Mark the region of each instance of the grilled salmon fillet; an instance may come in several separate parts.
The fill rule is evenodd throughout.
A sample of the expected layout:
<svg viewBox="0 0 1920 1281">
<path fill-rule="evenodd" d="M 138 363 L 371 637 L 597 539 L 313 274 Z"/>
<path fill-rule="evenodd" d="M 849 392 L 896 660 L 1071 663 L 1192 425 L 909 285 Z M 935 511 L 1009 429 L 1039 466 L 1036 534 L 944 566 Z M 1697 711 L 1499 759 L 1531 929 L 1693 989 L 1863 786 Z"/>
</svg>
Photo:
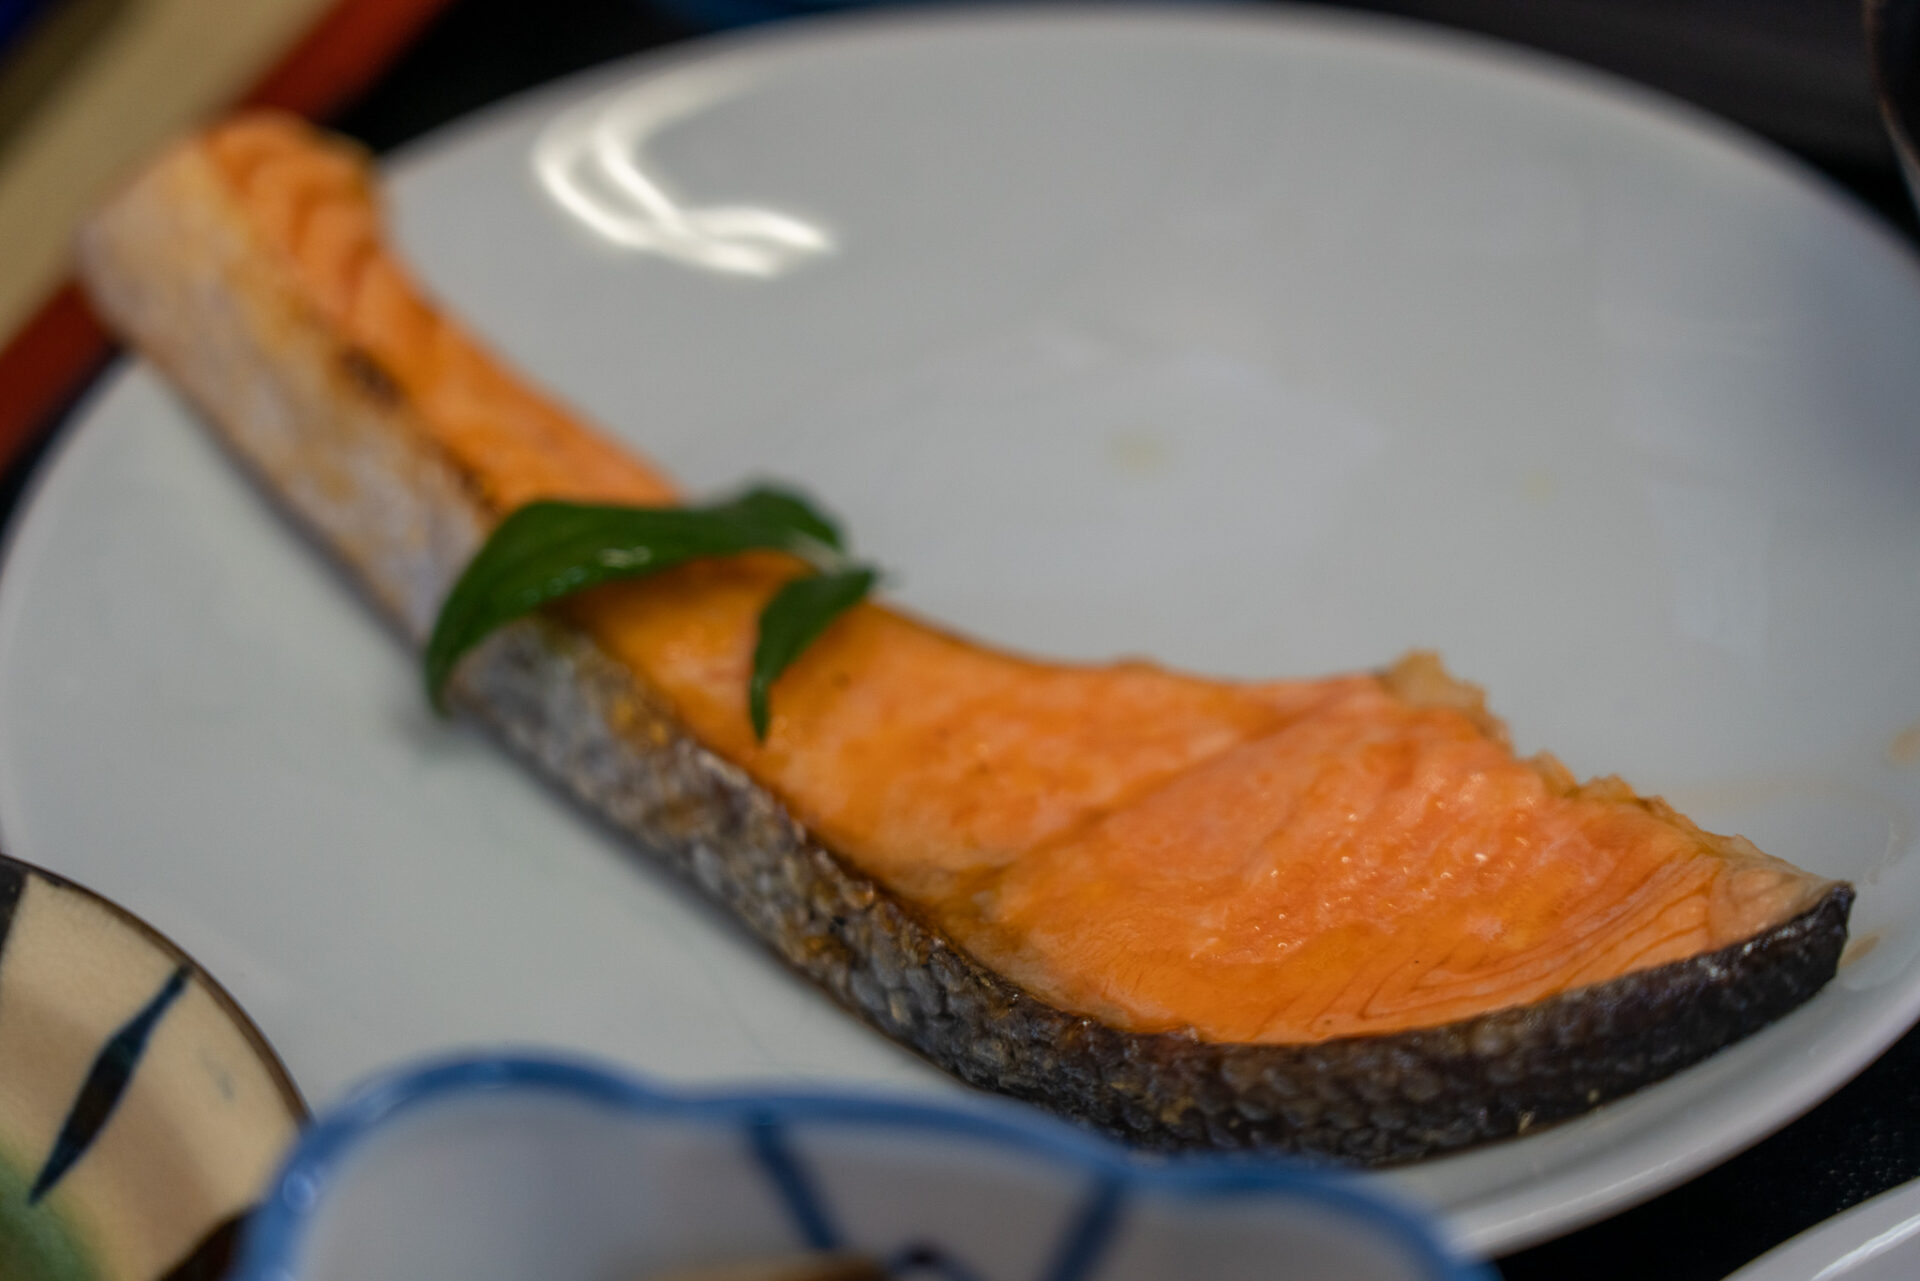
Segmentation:
<svg viewBox="0 0 1920 1281">
<path fill-rule="evenodd" d="M 536 764 L 729 906 L 784 959 L 876 1026 L 969 1081 L 1037 1101 L 1149 1144 L 1276 1147 L 1388 1162 L 1474 1142 L 1574 1113 L 1673 1071 L 1788 1011 L 1833 975 L 1852 891 L 1722 837 L 1612 778 L 1581 784 L 1550 757 L 1518 759 L 1477 693 L 1419 654 L 1384 672 L 1257 684 L 1204 679 L 1139 662 L 1067 666 L 1004 653 L 872 603 L 843 616 L 779 681 L 768 738 L 754 737 L 745 702 L 759 611 L 796 567 L 780 556 L 752 554 L 597 589 L 505 630 L 462 663 L 451 694 Z M 494 523 L 532 498 L 662 505 L 679 496 L 672 482 L 518 377 L 426 296 L 385 246 L 368 164 L 356 150 L 289 118 L 254 114 L 177 145 L 91 221 L 81 237 L 83 276 L 100 310 L 178 385 L 237 456 L 346 566 L 412 643 L 422 643 L 450 584 Z"/>
</svg>

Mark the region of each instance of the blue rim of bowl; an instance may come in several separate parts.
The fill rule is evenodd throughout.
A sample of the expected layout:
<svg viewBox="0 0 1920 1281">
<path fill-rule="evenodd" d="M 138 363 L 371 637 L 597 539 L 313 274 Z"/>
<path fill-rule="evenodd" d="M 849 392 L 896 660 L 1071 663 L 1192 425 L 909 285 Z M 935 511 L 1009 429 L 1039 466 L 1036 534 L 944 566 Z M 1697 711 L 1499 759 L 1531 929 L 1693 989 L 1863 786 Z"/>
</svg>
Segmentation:
<svg viewBox="0 0 1920 1281">
<path fill-rule="evenodd" d="M 1290 1159 L 1223 1154 L 1143 1161 L 1116 1144 L 1017 1106 L 984 1101 L 963 1108 L 878 1095 L 823 1092 L 669 1091 L 586 1060 L 541 1054 L 499 1054 L 434 1060 L 371 1079 L 304 1131 L 245 1228 L 231 1281 L 293 1281 L 308 1228 L 335 1178 L 357 1148 L 384 1125 L 436 1104 L 504 1093 L 558 1096 L 641 1116 L 668 1116 L 721 1126 L 805 1125 L 919 1130 L 1018 1149 L 1076 1167 L 1116 1192 L 1146 1191 L 1172 1197 L 1216 1198 L 1281 1193 L 1349 1214 L 1399 1244 L 1435 1281 L 1493 1281 L 1484 1266 L 1452 1256 L 1418 1217 L 1375 1192 L 1358 1189 L 1356 1175 L 1305 1166 Z"/>
</svg>

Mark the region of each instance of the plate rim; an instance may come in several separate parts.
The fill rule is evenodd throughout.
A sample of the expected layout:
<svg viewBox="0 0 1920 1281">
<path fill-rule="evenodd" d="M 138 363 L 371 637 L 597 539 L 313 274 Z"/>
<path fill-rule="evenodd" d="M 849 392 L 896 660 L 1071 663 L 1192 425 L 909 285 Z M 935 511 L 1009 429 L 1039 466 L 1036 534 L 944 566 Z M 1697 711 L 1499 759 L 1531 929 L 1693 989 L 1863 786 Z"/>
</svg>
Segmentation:
<svg viewBox="0 0 1920 1281">
<path fill-rule="evenodd" d="M 1893 1187 L 1857 1203 L 1795 1235 L 1737 1270 L 1726 1281 L 1847 1281 L 1854 1268 L 1834 1269 L 1896 1232 L 1901 1234 L 1882 1251 L 1873 1251 L 1857 1261 L 1864 1263 L 1896 1248 L 1910 1254 L 1920 1242 L 1920 1178 Z"/>
</svg>

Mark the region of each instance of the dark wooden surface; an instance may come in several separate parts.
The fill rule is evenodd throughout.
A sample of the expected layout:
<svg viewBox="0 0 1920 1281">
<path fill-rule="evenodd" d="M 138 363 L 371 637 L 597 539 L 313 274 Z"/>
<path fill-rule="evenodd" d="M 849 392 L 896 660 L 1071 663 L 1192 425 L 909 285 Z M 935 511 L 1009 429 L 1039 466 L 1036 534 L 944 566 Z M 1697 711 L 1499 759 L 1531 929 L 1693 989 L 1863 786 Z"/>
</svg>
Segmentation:
<svg viewBox="0 0 1920 1281">
<path fill-rule="evenodd" d="M 1402 12 L 1516 39 L 1641 79 L 1758 129 L 1822 171 L 1910 237 L 1916 224 L 1890 157 L 1873 128 L 1852 0 L 1360 0 L 1354 7 Z M 1713 1281 L 1849 1205 L 1920 1175 L 1920 1033 L 1912 1033 L 1826 1103 L 1772 1137 L 1664 1196 L 1585 1229 L 1498 1261 L 1508 1281 Z M 721 10 L 706 0 L 456 0 L 414 49 L 334 124 L 383 151 L 503 96 L 594 64 L 698 35 Z M 35 450 L 0 479 L 0 519 L 8 515 L 42 451 Z M 752 0 L 733 0 L 732 15 L 756 7 Z"/>
</svg>

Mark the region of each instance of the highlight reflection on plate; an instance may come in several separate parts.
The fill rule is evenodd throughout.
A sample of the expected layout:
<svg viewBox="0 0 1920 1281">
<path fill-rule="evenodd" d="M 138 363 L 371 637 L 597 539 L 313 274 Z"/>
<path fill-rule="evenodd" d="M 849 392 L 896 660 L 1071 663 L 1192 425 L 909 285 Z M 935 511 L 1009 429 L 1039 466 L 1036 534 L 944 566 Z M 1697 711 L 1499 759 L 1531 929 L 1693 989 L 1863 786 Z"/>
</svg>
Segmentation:
<svg viewBox="0 0 1920 1281">
<path fill-rule="evenodd" d="M 646 150 L 653 137 L 681 120 L 698 115 L 748 86 L 730 77 L 684 73 L 642 80 L 632 87 L 592 99 L 550 123 L 535 146 L 532 165 L 548 195 L 583 224 L 616 246 L 660 255 L 683 264 L 749 276 L 777 276 L 832 248 L 832 236 L 816 225 L 771 209 L 737 205 L 703 207 L 686 203 L 646 161 Z"/>
<path fill-rule="evenodd" d="M 1065 656 L 1135 652 L 1221 674 L 1278 675 L 1376 665 L 1421 645 L 1488 687 L 1523 751 L 1552 746 L 1578 773 L 1614 772 L 1813 870 L 1857 881 L 1856 935 L 1870 942 L 1826 993 L 1781 1024 L 1667 1084 L 1542 1135 L 1383 1176 L 1442 1211 L 1457 1239 L 1491 1252 L 1539 1239 L 1663 1189 L 1812 1105 L 1920 1015 L 1920 771 L 1897 748 L 1920 716 L 1920 509 L 1920 371 L 1920 271 L 1904 247 L 1801 173 L 1711 122 L 1546 62 L 1382 22 L 1182 9 L 1173 13 L 915 15 L 771 31 L 566 84 L 463 125 L 395 166 L 400 239 L 432 286 L 509 354 L 700 491 L 779 474 L 820 495 L 897 575 L 904 604 L 997 641 Z M 953 1084 L 865 1032 L 470 733 L 432 720 L 407 657 L 236 476 L 147 373 L 131 369 L 103 388 L 44 476 L 0 578 L 0 835 L 19 855 L 73 870 L 153 919 L 226 976 L 316 1098 L 404 1057 L 470 1043 L 542 1041 L 616 1059 L 668 1080 L 819 1080 L 951 1093 Z M 782 274 L 738 274 L 612 243 L 554 201 L 533 170 L 554 121 L 645 76 L 712 76 L 736 88 L 649 134 L 640 171 L 696 209 L 763 209 L 825 231 L 834 249 Z"/>
</svg>

